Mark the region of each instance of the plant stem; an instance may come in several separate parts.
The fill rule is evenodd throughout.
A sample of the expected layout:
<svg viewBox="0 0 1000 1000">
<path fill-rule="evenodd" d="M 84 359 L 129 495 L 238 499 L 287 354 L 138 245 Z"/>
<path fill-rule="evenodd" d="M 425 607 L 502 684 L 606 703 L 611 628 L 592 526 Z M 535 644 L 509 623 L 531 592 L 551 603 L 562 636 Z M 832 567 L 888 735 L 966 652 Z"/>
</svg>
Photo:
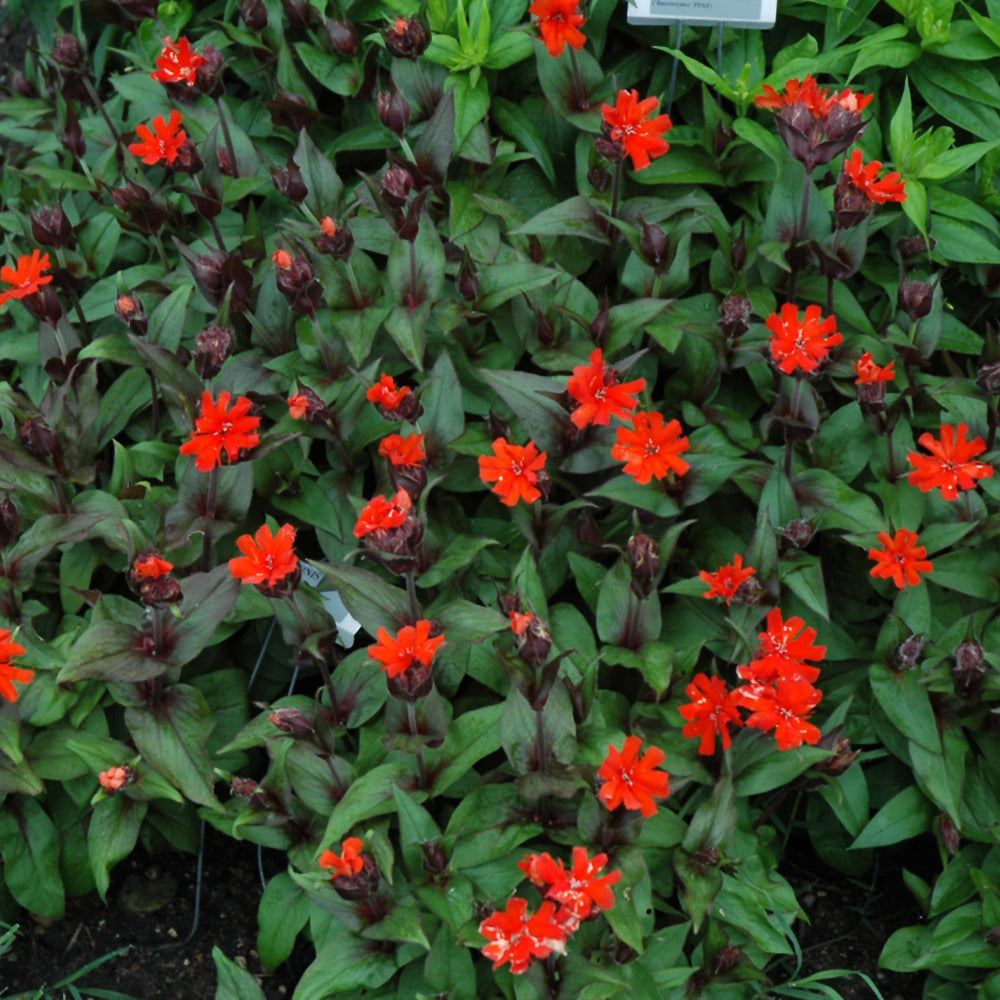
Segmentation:
<svg viewBox="0 0 1000 1000">
<path fill-rule="evenodd" d="M 149 375 L 151 390 L 151 433 L 154 438 L 158 435 L 159 427 L 159 402 L 158 383 L 155 375 L 151 369 Z"/>
<path fill-rule="evenodd" d="M 84 73 L 80 76 L 88 93 L 95 106 L 105 121 L 113 137 L 115 144 L 119 144 L 121 141 L 120 136 L 109 116 L 88 75 Z"/>
<path fill-rule="evenodd" d="M 239 167 L 226 115 L 223 109 L 220 97 L 215 97 L 215 103 L 218 114 L 226 148 L 230 159 L 231 176 L 235 179 L 239 177 Z"/>
<path fill-rule="evenodd" d="M 573 111 L 586 111 L 589 107 L 589 102 L 587 98 L 581 75 L 575 51 L 570 45 L 569 54 L 572 68 L 573 82 Z"/>
<path fill-rule="evenodd" d="M 623 170 L 623 161 L 619 160 L 615 165 L 615 169 L 613 177 L 611 211 L 611 219 L 617 219 L 620 200 L 621 181 Z M 612 244 L 615 242 L 618 231 L 617 226 L 612 226 L 609 236 Z"/>
<path fill-rule="evenodd" d="M 422 748 L 418 746 L 415 751 L 419 772 L 420 787 L 424 790 L 429 788 L 427 774 L 422 752 Z M 411 701 L 407 701 L 407 717 L 409 734 L 414 737 L 419 736 L 414 703 Z"/>
<path fill-rule="evenodd" d="M 340 711 L 339 704 L 333 684 L 331 675 L 325 657 L 320 656 L 317 661 L 323 682 L 330 700 L 330 705 L 334 724 L 339 725 L 343 724 L 343 719 Z M 291 599 L 293 606 L 301 614 L 296 601 L 297 596 L 297 592 L 293 592 Z"/>
<path fill-rule="evenodd" d="M 163 657 L 164 651 L 164 623 L 163 619 L 164 609 L 157 607 L 152 607 L 149 609 L 152 635 L 154 645 L 153 654 L 155 658 L 159 659 Z"/>
</svg>

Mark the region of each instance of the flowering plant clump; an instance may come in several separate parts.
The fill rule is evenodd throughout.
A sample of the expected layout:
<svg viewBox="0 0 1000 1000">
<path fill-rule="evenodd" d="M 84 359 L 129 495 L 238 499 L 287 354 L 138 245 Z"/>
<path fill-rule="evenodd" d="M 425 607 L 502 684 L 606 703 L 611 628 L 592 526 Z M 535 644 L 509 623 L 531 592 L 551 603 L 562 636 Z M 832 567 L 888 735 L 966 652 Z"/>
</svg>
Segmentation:
<svg viewBox="0 0 1000 1000">
<path fill-rule="evenodd" d="M 923 921 L 885 934 L 882 956 L 883 991 L 938 1000 L 998 993 L 1000 563 L 1000 237 L 996 139 L 1000 50 L 994 22 L 973 3 L 920 12 L 801 4 L 766 33 L 686 22 L 681 37 L 635 28 L 608 5 L 567 0 L 443 0 L 411 9 L 252 0 L 208 7 L 119 0 L 35 17 L 38 41 L 0 99 L 3 152 L 0 385 L 0 923 L 59 920 L 72 893 L 107 893 L 135 849 L 200 851 L 204 834 L 266 850 L 251 970 L 220 955 L 191 991 L 257 997 L 268 970 L 296 969 L 295 1000 L 408 1000 L 415 996 L 680 1000 L 821 992 L 834 970 L 816 967 L 815 859 L 885 899 L 912 893 Z M 902 845 L 909 862 L 905 884 L 883 857 Z"/>
</svg>

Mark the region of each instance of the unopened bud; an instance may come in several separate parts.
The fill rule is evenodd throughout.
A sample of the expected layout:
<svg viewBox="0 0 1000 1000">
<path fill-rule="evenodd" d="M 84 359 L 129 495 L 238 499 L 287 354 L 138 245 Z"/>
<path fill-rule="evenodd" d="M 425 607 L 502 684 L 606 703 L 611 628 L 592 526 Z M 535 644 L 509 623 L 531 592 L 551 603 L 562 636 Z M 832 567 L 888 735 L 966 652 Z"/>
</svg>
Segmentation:
<svg viewBox="0 0 1000 1000">
<path fill-rule="evenodd" d="M 305 0 L 281 0 L 283 9 L 291 24 L 302 29 L 308 29 L 313 21 L 319 19 L 319 12 Z"/>
<path fill-rule="evenodd" d="M 490 440 L 495 440 L 499 438 L 510 439 L 510 429 L 508 423 L 501 418 L 490 408 L 487 415 L 486 426 L 487 434 Z"/>
<path fill-rule="evenodd" d="M 627 548 L 634 577 L 641 584 L 644 591 L 648 591 L 658 572 L 660 564 L 659 547 L 653 539 L 643 533 L 636 533 L 630 537 Z"/>
<path fill-rule="evenodd" d="M 457 289 L 461 297 L 466 301 L 472 303 L 478 298 L 479 278 L 474 265 L 466 253 L 463 259 L 456 284 Z"/>
<path fill-rule="evenodd" d="M 587 510 L 583 510 L 578 517 L 577 528 L 577 536 L 580 542 L 585 545 L 599 548 L 605 544 L 605 537 L 592 513 Z"/>
<path fill-rule="evenodd" d="M 398 57 L 414 59 L 421 55 L 426 49 L 430 41 L 430 35 L 418 19 L 414 18 L 397 18 L 389 28 L 385 31 L 383 36 L 387 50 L 393 55 Z"/>
<path fill-rule="evenodd" d="M 316 240 L 317 249 L 322 253 L 331 255 L 334 259 L 343 260 L 349 260 L 354 247 L 354 238 L 348 226 L 342 223 L 338 224 L 330 217 L 325 217 L 321 222 L 321 234 Z"/>
<path fill-rule="evenodd" d="M 956 693 L 965 700 L 969 700 L 974 697 L 986 674 L 987 668 L 984 659 L 984 649 L 978 641 L 970 638 L 963 641 L 955 648 L 953 674 L 955 681 Z"/>
<path fill-rule="evenodd" d="M 278 191 L 295 204 L 299 204 L 308 196 L 309 190 L 298 167 L 293 160 L 289 160 L 288 166 L 275 171 L 272 179 Z"/>
<path fill-rule="evenodd" d="M 855 227 L 865 220 L 872 212 L 873 204 L 867 193 L 856 186 L 847 172 L 843 170 L 838 179 L 834 193 L 834 210 L 837 226 L 845 230 Z"/>
<path fill-rule="evenodd" d="M 640 238 L 640 247 L 647 260 L 655 267 L 659 267 L 662 263 L 666 262 L 669 248 L 669 241 L 663 229 L 657 224 L 644 222 L 641 227 Z"/>
<path fill-rule="evenodd" d="M 346 57 L 352 57 L 357 53 L 359 42 L 358 30 L 351 21 L 326 19 L 325 26 L 328 36 L 335 50 L 340 54 Z"/>
<path fill-rule="evenodd" d="M 20 520 L 17 508 L 9 496 L 5 496 L 0 502 L 0 547 L 6 547 L 16 540 L 20 532 Z"/>
<path fill-rule="evenodd" d="M 209 379 L 218 374 L 226 360 L 231 356 L 235 342 L 232 332 L 227 328 L 212 325 L 203 329 L 196 337 L 193 358 L 194 367 L 199 376 L 204 379 Z"/>
<path fill-rule="evenodd" d="M 395 208 L 400 208 L 404 206 L 408 196 L 413 187 L 413 177 L 405 167 L 399 166 L 392 166 L 386 172 L 382 179 L 380 186 L 380 192 L 386 203 Z"/>
<path fill-rule="evenodd" d="M 601 136 L 595 140 L 595 148 L 600 156 L 612 163 L 622 162 L 627 158 L 628 153 L 624 144 L 618 140 L 613 140 L 606 136 Z"/>
<path fill-rule="evenodd" d="M 978 369 L 975 381 L 978 386 L 984 391 L 990 394 L 1000 394 L 1000 362 L 995 362 L 991 364 L 984 364 Z"/>
<path fill-rule="evenodd" d="M 39 417 L 35 416 L 23 421 L 17 428 L 18 438 L 29 452 L 36 457 L 43 458 L 55 455 L 57 450 L 57 436 L 54 430 Z"/>
<path fill-rule="evenodd" d="M 951 856 L 954 857 L 958 851 L 960 842 L 960 836 L 958 830 L 950 816 L 946 814 L 941 814 L 939 821 L 939 829 L 942 841 Z"/>
<path fill-rule="evenodd" d="M 894 666 L 897 671 L 913 669 L 918 662 L 925 643 L 922 635 L 914 634 L 897 647 L 894 657 Z"/>
<path fill-rule="evenodd" d="M 290 417 L 297 420 L 303 419 L 312 424 L 328 424 L 332 418 L 326 405 L 319 395 L 309 388 L 301 388 L 288 399 Z"/>
<path fill-rule="evenodd" d="M 75 243 L 72 224 L 63 209 L 59 206 L 51 208 L 43 208 L 31 214 L 31 230 L 33 239 L 41 246 L 50 246 L 56 248 L 73 247 Z"/>
<path fill-rule="evenodd" d="M 20 96 L 27 98 L 36 98 L 38 94 L 34 84 L 27 78 L 23 72 L 19 70 L 15 70 L 11 78 L 11 86 L 14 92 Z"/>
<path fill-rule="evenodd" d="M 292 708 L 277 708 L 269 717 L 269 721 L 280 730 L 297 738 L 308 738 L 314 735 L 315 731 L 313 723 L 301 710 Z"/>
<path fill-rule="evenodd" d="M 198 66 L 195 75 L 195 86 L 198 91 L 206 96 L 213 97 L 221 96 L 223 89 L 222 78 L 225 60 L 221 51 L 215 46 L 209 43 L 202 47 L 201 54 L 205 61 Z"/>
<path fill-rule="evenodd" d="M 74 34 L 64 33 L 57 37 L 52 47 L 51 52 L 52 59 L 57 63 L 67 69 L 78 69 L 82 62 L 82 50 L 79 41 Z"/>
<path fill-rule="evenodd" d="M 67 113 L 68 121 L 65 129 L 59 136 L 60 141 L 67 152 L 77 159 L 83 159 L 86 153 L 86 143 L 78 118 L 69 110 Z"/>
<path fill-rule="evenodd" d="M 812 539 L 815 531 L 814 527 L 807 522 L 800 519 L 793 519 L 787 526 L 780 530 L 781 538 L 795 549 L 804 549 Z"/>
<path fill-rule="evenodd" d="M 833 740 L 831 745 L 826 745 L 827 736 L 818 743 L 821 747 L 832 750 L 830 757 L 816 764 L 815 768 L 822 773 L 834 778 L 841 774 L 851 766 L 859 755 L 859 751 L 851 749 L 850 741 L 843 737 L 838 737 Z"/>
<path fill-rule="evenodd" d="M 604 193 L 610 185 L 612 180 L 612 174 L 604 168 L 595 166 L 588 171 L 588 181 L 597 193 Z"/>
<path fill-rule="evenodd" d="M 933 307 L 934 293 L 934 287 L 929 283 L 904 276 L 900 285 L 898 295 L 898 306 L 914 321 L 928 315 Z"/>
<path fill-rule="evenodd" d="M 22 298 L 20 303 L 36 320 L 55 326 L 64 313 L 57 293 L 53 284 L 47 284 L 37 291 Z"/>
<path fill-rule="evenodd" d="M 314 270 L 306 257 L 292 257 L 290 265 L 279 264 L 276 274 L 276 283 L 279 290 L 285 297 L 292 311 L 298 314 L 313 316 L 322 295 L 322 288 L 316 279 Z"/>
<path fill-rule="evenodd" d="M 122 294 L 116 299 L 115 310 L 116 316 L 129 327 L 130 331 L 140 336 L 145 335 L 148 329 L 148 319 L 145 314 L 142 303 L 137 296 L 129 294 Z"/>
<path fill-rule="evenodd" d="M 738 338 L 749 330 L 749 323 L 752 312 L 752 302 L 746 295 L 734 294 L 725 298 L 720 305 L 720 325 L 725 336 L 731 340 Z"/>
<path fill-rule="evenodd" d="M 262 0 L 242 0 L 239 9 L 241 19 L 248 29 L 255 32 L 262 32 L 267 26 L 269 21 L 266 3 Z"/>
<path fill-rule="evenodd" d="M 905 261 L 908 261 L 926 253 L 935 247 L 936 241 L 932 238 L 928 241 L 923 235 L 918 234 L 900 238 L 897 242 L 896 246 L 901 258 Z"/>
<path fill-rule="evenodd" d="M 381 122 L 399 137 L 403 135 L 410 120 L 411 112 L 410 106 L 404 95 L 394 86 L 390 92 L 379 92 L 376 96 L 376 109 Z"/>
</svg>

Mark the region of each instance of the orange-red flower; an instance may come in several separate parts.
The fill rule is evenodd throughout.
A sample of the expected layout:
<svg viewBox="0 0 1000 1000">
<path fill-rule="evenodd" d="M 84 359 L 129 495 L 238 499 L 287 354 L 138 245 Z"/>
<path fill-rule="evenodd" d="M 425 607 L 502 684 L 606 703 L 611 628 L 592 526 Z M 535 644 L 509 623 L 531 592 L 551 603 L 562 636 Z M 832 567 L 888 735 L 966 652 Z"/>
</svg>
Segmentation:
<svg viewBox="0 0 1000 1000">
<path fill-rule="evenodd" d="M 397 387 L 393 377 L 384 373 L 378 382 L 367 390 L 366 396 L 369 402 L 380 404 L 385 410 L 392 411 L 398 408 L 403 398 L 412 391 L 408 386 Z"/>
<path fill-rule="evenodd" d="M 608 745 L 608 755 L 596 774 L 606 782 L 598 792 L 598 798 L 610 811 L 622 804 L 628 809 L 639 809 L 645 818 L 659 811 L 653 799 L 667 797 L 669 793 L 669 773 L 656 769 L 666 759 L 663 751 L 656 747 L 650 747 L 640 759 L 639 755 L 643 742 L 638 736 L 628 736 L 620 752 L 612 745 Z"/>
<path fill-rule="evenodd" d="M 236 544 L 243 555 L 229 560 L 230 574 L 246 584 L 261 585 L 272 587 L 297 572 L 299 560 L 294 551 L 296 528 L 290 524 L 283 525 L 275 535 L 268 524 L 263 524 L 253 536 L 246 534 L 239 537 Z"/>
<path fill-rule="evenodd" d="M 783 622 L 781 608 L 774 608 L 768 614 L 766 620 L 767 630 L 759 634 L 761 644 L 756 655 L 748 667 L 739 667 L 738 672 L 741 677 L 767 682 L 779 677 L 794 679 L 805 679 L 811 683 L 818 679 L 820 672 L 818 668 L 804 661 L 811 660 L 823 660 L 827 647 L 814 645 L 817 634 L 815 628 L 805 627 L 804 619 L 794 616 Z"/>
<path fill-rule="evenodd" d="M 180 126 L 183 120 L 180 112 L 175 109 L 171 111 L 169 123 L 161 115 L 153 119 L 153 131 L 145 124 L 137 125 L 136 132 L 142 141 L 130 144 L 128 148 L 131 153 L 142 158 L 142 162 L 148 165 L 154 165 L 162 161 L 171 166 L 178 159 L 180 148 L 187 139 L 187 134 Z"/>
<path fill-rule="evenodd" d="M 648 120 L 648 115 L 659 107 L 659 100 L 653 96 L 640 101 L 637 90 L 620 90 L 615 107 L 602 104 L 602 120 L 608 128 L 611 139 L 622 143 L 626 152 L 632 159 L 634 170 L 640 170 L 649 166 L 652 158 L 658 157 L 668 152 L 669 146 L 662 135 L 672 127 L 671 119 L 665 114 Z"/>
<path fill-rule="evenodd" d="M 882 204 L 888 202 L 901 202 L 906 200 L 905 183 L 898 172 L 893 171 L 880 180 L 875 179 L 883 164 L 879 161 L 873 161 L 864 166 L 862 160 L 862 150 L 854 149 L 850 158 L 844 160 L 843 170 L 855 187 L 866 195 L 871 202 Z"/>
<path fill-rule="evenodd" d="M 195 420 L 195 430 L 190 440 L 181 445 L 180 454 L 195 455 L 197 470 L 208 471 L 221 464 L 230 464 L 238 459 L 242 449 L 250 449 L 258 445 L 260 439 L 256 431 L 260 423 L 260 418 L 249 414 L 252 403 L 247 397 L 238 397 L 232 409 L 228 409 L 231 396 L 228 392 L 220 392 L 217 404 L 209 392 L 202 393 L 201 416 Z"/>
<path fill-rule="evenodd" d="M 894 380 L 894 360 L 884 366 L 880 366 L 874 362 L 873 355 L 866 352 L 856 361 L 851 361 L 852 367 L 858 376 L 854 384 L 867 385 Z"/>
<path fill-rule="evenodd" d="M 736 554 L 732 563 L 721 566 L 715 573 L 701 570 L 698 577 L 711 588 L 702 595 L 706 598 L 722 597 L 726 599 L 727 605 L 731 605 L 732 600 L 742 583 L 757 572 L 753 567 L 743 567 L 743 555 Z"/>
<path fill-rule="evenodd" d="M 272 256 L 272 260 L 280 269 L 285 270 L 291 269 L 293 265 L 293 260 L 288 251 L 279 248 L 275 250 Z"/>
<path fill-rule="evenodd" d="M 869 572 L 872 577 L 885 579 L 892 578 L 898 588 L 920 584 L 920 573 L 930 573 L 933 568 L 932 562 L 926 560 L 926 548 L 918 544 L 918 533 L 899 528 L 894 537 L 884 531 L 877 536 L 883 548 L 871 548 L 867 555 L 877 563 Z"/>
<path fill-rule="evenodd" d="M 611 455 L 617 461 L 626 462 L 623 472 L 634 477 L 639 484 L 648 484 L 652 478 L 662 479 L 671 471 L 683 476 L 691 466 L 678 456 L 689 449 L 690 445 L 688 438 L 682 434 L 682 429 L 678 420 L 674 419 L 665 425 L 663 415 L 658 412 L 642 412 L 632 415 L 632 428 L 619 427 Z"/>
<path fill-rule="evenodd" d="M 817 82 L 810 73 L 801 83 L 796 77 L 787 81 L 782 92 L 777 92 L 772 86 L 765 84 L 762 89 L 763 93 L 755 98 L 755 105 L 777 111 L 797 105 L 803 105 L 815 119 L 825 118 L 836 105 L 847 111 L 860 112 L 872 101 L 873 95 L 856 94 L 848 88 L 841 92 L 835 92 L 830 96 L 828 89 L 820 89 Z"/>
<path fill-rule="evenodd" d="M 169 36 L 164 41 L 164 46 L 155 63 L 158 69 L 151 74 L 151 78 L 159 82 L 172 83 L 186 83 L 189 87 L 195 84 L 198 68 L 207 62 L 206 58 L 191 50 L 189 39 L 181 37 L 175 44 Z"/>
<path fill-rule="evenodd" d="M 547 453 L 539 451 L 532 440 L 525 446 L 512 445 L 505 438 L 497 438 L 492 445 L 494 456 L 479 456 L 479 475 L 484 484 L 495 483 L 491 491 L 499 496 L 503 504 L 514 507 L 521 498 L 532 504 L 543 495 L 537 485 L 547 459 Z"/>
<path fill-rule="evenodd" d="M 972 460 L 987 449 L 982 437 L 967 441 L 968 426 L 960 423 L 957 428 L 950 425 L 941 425 L 939 442 L 927 431 L 918 440 L 919 445 L 931 452 L 930 457 L 914 451 L 908 454 L 908 461 L 917 468 L 908 474 L 908 481 L 926 493 L 936 487 L 941 489 L 943 499 L 949 501 L 957 499 L 958 491 L 975 488 L 975 480 L 993 477 L 994 469 L 990 464 Z"/>
<path fill-rule="evenodd" d="M 361 872 L 364 866 L 364 861 L 360 852 L 363 846 L 361 838 L 351 837 L 343 841 L 340 856 L 329 849 L 323 851 L 319 859 L 319 867 L 331 869 L 331 879 L 343 876 L 349 876 Z"/>
<path fill-rule="evenodd" d="M 294 393 L 287 401 L 291 418 L 297 420 L 303 419 L 309 411 L 310 407 L 310 401 L 303 393 Z"/>
<path fill-rule="evenodd" d="M 543 42 L 551 56 L 559 57 L 567 44 L 574 49 L 582 49 L 586 41 L 584 34 L 578 29 L 586 23 L 586 17 L 580 12 L 578 0 L 536 0 L 529 8 L 529 13 L 534 16 Z"/>
<path fill-rule="evenodd" d="M 608 860 L 607 854 L 601 852 L 590 859 L 586 847 L 573 847 L 573 858 L 571 870 L 567 870 L 561 859 L 555 859 L 548 853 L 526 855 L 518 866 L 535 885 L 544 891 L 545 898 L 553 900 L 569 910 L 581 921 L 601 910 L 611 909 L 614 905 L 614 896 L 611 887 L 619 882 L 622 876 L 620 870 L 600 875 Z"/>
<path fill-rule="evenodd" d="M 743 726 L 738 710 L 740 697 L 737 691 L 729 691 L 724 680 L 716 676 L 710 677 L 703 673 L 698 673 L 686 689 L 686 696 L 691 699 L 690 703 L 679 707 L 680 714 L 688 721 L 681 731 L 686 738 L 700 738 L 699 754 L 714 754 L 717 735 L 721 737 L 723 750 L 728 750 L 732 744 L 728 725 Z"/>
<path fill-rule="evenodd" d="M 26 649 L 11 638 L 13 634 L 10 630 L 0 627 L 0 696 L 10 702 L 15 702 L 18 698 L 18 692 L 12 682 L 16 681 L 25 685 L 33 680 L 34 672 L 29 669 L 14 667 L 13 662 L 14 658 L 25 653 Z"/>
<path fill-rule="evenodd" d="M 571 420 L 577 428 L 582 429 L 592 424 L 607 426 L 612 416 L 627 418 L 629 412 L 636 409 L 638 401 L 632 396 L 645 388 L 646 382 L 644 378 L 625 383 L 618 383 L 615 369 L 604 365 L 602 351 L 599 347 L 591 353 L 589 365 L 577 366 L 568 380 L 567 392 L 578 404 L 571 414 Z"/>
<path fill-rule="evenodd" d="M 391 501 L 380 495 L 375 497 L 364 507 L 352 533 L 357 539 L 373 533 L 398 528 L 405 524 L 412 505 L 411 498 L 405 490 L 399 489 Z"/>
<path fill-rule="evenodd" d="M 380 442 L 379 451 L 380 455 L 387 458 L 394 467 L 403 467 L 416 465 L 426 460 L 426 454 L 423 446 L 424 434 L 411 434 L 405 437 L 397 433 L 386 437 Z"/>
<path fill-rule="evenodd" d="M 746 726 L 768 731 L 774 728 L 778 749 L 784 751 L 800 746 L 804 743 L 813 744 L 818 742 L 821 736 L 820 730 L 806 720 L 822 698 L 822 693 L 806 680 L 778 678 L 773 687 L 765 687 L 755 692 L 750 703 L 743 703 L 753 711 L 746 721 Z"/>
<path fill-rule="evenodd" d="M 395 637 L 390 636 L 386 628 L 379 628 L 377 635 L 378 642 L 368 648 L 369 657 L 380 662 L 390 678 L 394 678 L 418 662 L 429 668 L 438 648 L 446 641 L 444 635 L 430 637 L 432 625 L 430 621 L 422 619 L 416 622 L 415 626 L 403 626 Z"/>
<path fill-rule="evenodd" d="M 39 249 L 35 249 L 30 256 L 24 254 L 18 258 L 16 268 L 5 264 L 0 270 L 0 279 L 13 287 L 0 293 L 0 307 L 11 299 L 20 299 L 38 292 L 41 287 L 53 281 L 53 276 L 42 273 L 50 269 L 51 265 L 48 253 L 42 253 Z"/>
<path fill-rule="evenodd" d="M 100 772 L 98 776 L 99 783 L 104 790 L 112 794 L 131 784 L 135 781 L 135 772 L 129 765 L 111 767 L 106 771 Z"/>
<path fill-rule="evenodd" d="M 140 580 L 157 580 L 169 574 L 174 568 L 173 564 L 162 558 L 158 552 L 152 551 L 139 556 L 134 562 L 132 568 L 133 578 Z"/>
<path fill-rule="evenodd" d="M 820 305 L 807 306 L 804 317 L 800 319 L 798 307 L 790 302 L 781 307 L 780 313 L 772 313 L 765 324 L 772 333 L 770 349 L 773 360 L 780 371 L 790 374 L 798 368 L 807 373 L 814 371 L 826 357 L 832 347 L 842 342 L 843 338 L 836 330 L 836 319 L 833 315 L 823 320 Z"/>
<path fill-rule="evenodd" d="M 512 610 L 507 613 L 511 619 L 511 630 L 517 636 L 524 636 L 532 624 L 539 619 L 531 612 L 523 613 Z"/>
<path fill-rule="evenodd" d="M 508 902 L 506 911 L 497 911 L 480 923 L 479 933 L 490 941 L 482 950 L 483 955 L 492 961 L 494 970 L 509 962 L 512 974 L 523 974 L 536 958 L 546 958 L 554 952 L 564 953 L 567 930 L 555 919 L 556 904 L 550 900 L 543 902 L 537 914 L 528 915 L 526 899 L 515 897 Z"/>
</svg>

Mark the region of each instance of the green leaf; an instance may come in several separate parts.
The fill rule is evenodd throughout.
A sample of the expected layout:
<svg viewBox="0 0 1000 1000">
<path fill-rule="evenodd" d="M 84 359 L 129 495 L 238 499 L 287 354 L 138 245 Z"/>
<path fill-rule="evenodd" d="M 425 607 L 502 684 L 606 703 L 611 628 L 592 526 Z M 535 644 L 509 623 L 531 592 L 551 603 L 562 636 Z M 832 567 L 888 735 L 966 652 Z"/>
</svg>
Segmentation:
<svg viewBox="0 0 1000 1000">
<path fill-rule="evenodd" d="M 215 1000 L 265 1000 L 265 995 L 254 977 L 247 971 L 228 958 L 217 946 L 213 946 L 212 955 L 218 978 Z"/>
<path fill-rule="evenodd" d="M 316 958 L 306 970 L 295 989 L 294 1000 L 328 1000 L 330 996 L 345 997 L 349 991 L 362 989 L 371 990 L 384 984 L 395 975 L 397 968 L 395 959 L 383 951 L 377 942 L 367 942 L 345 929 L 318 947 Z"/>
<path fill-rule="evenodd" d="M 554 379 L 519 371 L 485 369 L 476 372 L 504 401 L 520 421 L 527 435 L 541 450 L 548 452 L 557 447 L 559 439 L 559 427 L 568 422 L 568 414 L 549 394 L 558 395 L 565 388 Z"/>
<path fill-rule="evenodd" d="M 549 149 L 530 114 L 520 106 L 497 95 L 491 102 L 491 113 L 500 129 L 501 129 L 530 153 L 551 184 L 556 185 L 556 175 Z M 531 54 L 531 44 L 526 35 L 520 35 L 528 42 L 527 55 Z M 511 39 L 518 36 L 510 35 Z"/>
<path fill-rule="evenodd" d="M 498 703 L 462 713 L 452 720 L 443 746 L 431 752 L 428 756 L 429 762 L 438 769 L 433 781 L 432 794 L 436 796 L 447 792 L 451 785 L 468 773 L 475 764 L 500 748 L 499 727 L 503 706 Z"/>
<path fill-rule="evenodd" d="M 932 752 L 940 752 L 941 748 L 934 711 L 927 691 L 913 671 L 893 672 L 883 664 L 872 664 L 869 669 L 869 679 L 873 693 L 883 711 L 896 728 L 909 739 Z"/>
<path fill-rule="evenodd" d="M 141 682 L 163 674 L 168 665 L 165 661 L 143 652 L 141 646 L 144 634 L 133 626 L 115 621 L 102 621 L 93 623 L 74 644 L 65 665 L 59 673 L 58 682 L 62 684 L 85 680 L 100 680 L 108 682 Z"/>
<path fill-rule="evenodd" d="M 10 893 L 19 904 L 32 912 L 54 919 L 59 919 L 64 915 L 65 902 L 63 885 L 59 870 L 60 840 L 58 832 L 53 822 L 34 798 L 23 796 L 14 799 L 8 799 L 0 811 L 0 855 L 4 861 L 3 872 L 5 881 Z"/>
<path fill-rule="evenodd" d="M 403 764 L 380 764 L 360 776 L 354 781 L 330 814 L 322 840 L 326 844 L 340 842 L 358 822 L 391 812 L 395 809 L 394 792 L 395 786 L 409 776 L 409 771 Z"/>
<path fill-rule="evenodd" d="M 916 786 L 909 786 L 892 798 L 870 821 L 851 845 L 851 849 L 882 847 L 902 842 L 927 831 L 936 810 Z"/>
<path fill-rule="evenodd" d="M 830 751 L 817 747 L 803 746 L 786 751 L 777 751 L 752 764 L 737 776 L 735 782 L 736 795 L 743 797 L 760 794 L 786 785 L 813 765 L 829 758 Z"/>
<path fill-rule="evenodd" d="M 297 885 L 287 872 L 281 872 L 270 879 L 261 898 L 258 910 L 258 926 L 257 945 L 262 964 L 268 969 L 274 969 L 291 955 L 297 936 L 309 919 L 311 904 L 301 887 Z"/>
<path fill-rule="evenodd" d="M 138 750 L 153 767 L 170 780 L 192 801 L 216 810 L 222 810 L 213 793 L 215 778 L 213 766 L 206 750 L 207 741 L 215 724 L 211 711 L 201 693 L 192 686 L 177 684 L 166 689 L 158 703 L 147 707 L 126 709 L 126 722 Z"/>
<path fill-rule="evenodd" d="M 138 801 L 125 794 L 115 794 L 94 805 L 87 833 L 87 843 L 88 855 L 97 890 L 102 900 L 106 901 L 111 869 L 132 852 L 137 842 L 141 826 L 148 809 L 148 802 Z"/>
<path fill-rule="evenodd" d="M 331 162 L 315 145 L 310 138 L 307 130 L 303 128 L 300 132 L 298 145 L 294 157 L 308 191 L 305 203 L 317 218 L 321 218 L 334 212 L 343 192 L 343 184 Z"/>
<path fill-rule="evenodd" d="M 603 214 L 590 199 L 580 194 L 562 201 L 540 212 L 512 231 L 510 236 L 531 235 L 542 237 L 571 236 L 582 238 L 605 245 L 610 242 L 603 220 Z"/>
<path fill-rule="evenodd" d="M 410 622 L 409 604 L 405 592 L 388 584 L 383 578 L 368 570 L 342 565 L 334 565 L 317 561 L 313 563 L 336 588 L 349 612 L 371 636 L 376 636 L 380 627 L 395 630 Z"/>
</svg>

